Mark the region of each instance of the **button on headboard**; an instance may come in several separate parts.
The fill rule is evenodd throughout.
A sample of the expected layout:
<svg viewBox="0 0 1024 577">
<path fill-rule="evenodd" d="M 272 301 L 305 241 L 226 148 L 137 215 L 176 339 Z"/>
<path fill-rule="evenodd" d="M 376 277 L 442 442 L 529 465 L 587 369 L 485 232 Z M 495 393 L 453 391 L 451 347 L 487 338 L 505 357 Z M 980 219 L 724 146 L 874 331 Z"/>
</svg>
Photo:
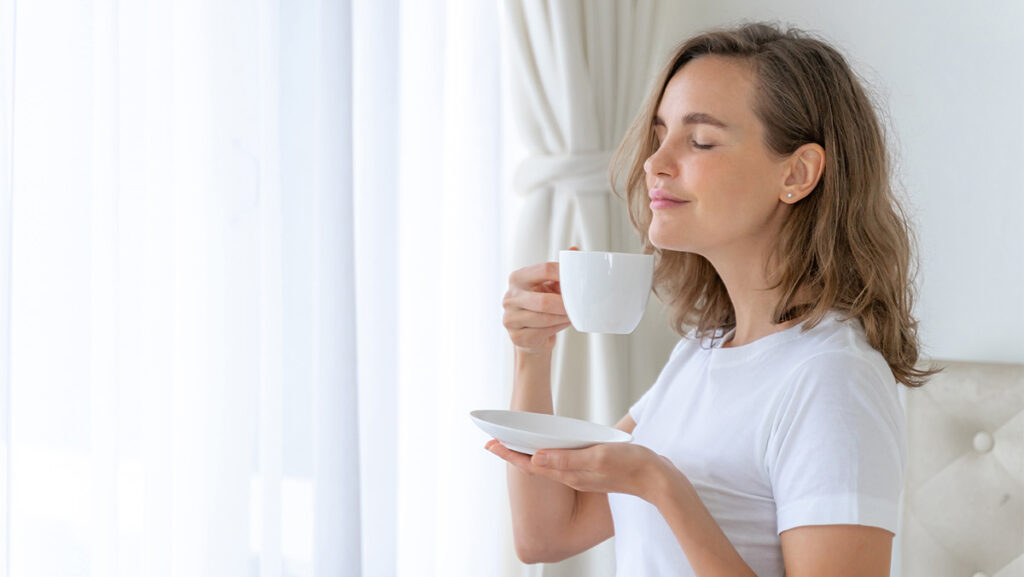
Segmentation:
<svg viewBox="0 0 1024 577">
<path fill-rule="evenodd" d="M 1024 365 L 939 362 L 946 368 L 923 387 L 905 391 L 909 456 L 904 493 L 900 558 L 900 577 L 1024 577 Z"/>
</svg>

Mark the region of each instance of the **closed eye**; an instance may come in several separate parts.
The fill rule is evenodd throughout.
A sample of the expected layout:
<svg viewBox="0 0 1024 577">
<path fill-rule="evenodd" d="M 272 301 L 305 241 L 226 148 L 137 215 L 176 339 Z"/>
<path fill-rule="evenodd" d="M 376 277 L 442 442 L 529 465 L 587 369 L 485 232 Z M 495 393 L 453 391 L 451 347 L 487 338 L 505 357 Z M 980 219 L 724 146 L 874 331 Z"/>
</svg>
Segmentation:
<svg viewBox="0 0 1024 577">
<path fill-rule="evenodd" d="M 709 144 L 703 144 L 691 139 L 691 143 L 693 147 L 702 150 L 709 150 L 715 147 L 715 145 Z M 657 131 L 652 131 L 652 135 L 654 144 L 655 151 L 661 147 L 662 143 L 661 139 L 657 133 Z"/>
</svg>

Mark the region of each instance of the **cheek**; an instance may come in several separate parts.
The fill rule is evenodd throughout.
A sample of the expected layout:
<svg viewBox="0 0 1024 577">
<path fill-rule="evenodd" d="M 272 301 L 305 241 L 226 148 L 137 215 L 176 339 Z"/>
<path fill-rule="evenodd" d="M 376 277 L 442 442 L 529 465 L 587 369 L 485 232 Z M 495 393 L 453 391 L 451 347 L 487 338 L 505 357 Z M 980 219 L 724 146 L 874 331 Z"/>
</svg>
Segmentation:
<svg viewBox="0 0 1024 577">
<path fill-rule="evenodd" d="M 756 180 L 750 172 L 751 167 L 740 161 L 719 158 L 718 162 L 708 161 L 702 162 L 698 170 L 693 171 L 694 178 L 699 180 L 694 182 L 694 186 L 701 190 L 703 199 L 710 204 L 731 206 L 742 199 L 750 189 L 752 182 Z"/>
<path fill-rule="evenodd" d="M 774 208 L 777 203 L 777 194 L 769 185 L 774 175 L 767 167 L 757 163 L 739 161 L 717 166 L 707 166 L 702 174 L 706 179 L 702 184 L 706 193 L 703 197 L 702 208 L 707 221 L 717 221 L 720 226 L 730 228 L 736 225 L 744 226 L 761 222 Z"/>
</svg>

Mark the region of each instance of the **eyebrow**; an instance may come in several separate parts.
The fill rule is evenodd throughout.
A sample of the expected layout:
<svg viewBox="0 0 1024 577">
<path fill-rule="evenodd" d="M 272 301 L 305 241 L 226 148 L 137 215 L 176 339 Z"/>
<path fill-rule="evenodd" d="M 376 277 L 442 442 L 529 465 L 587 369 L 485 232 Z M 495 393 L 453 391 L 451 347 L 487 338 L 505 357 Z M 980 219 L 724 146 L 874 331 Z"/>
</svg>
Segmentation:
<svg viewBox="0 0 1024 577">
<path fill-rule="evenodd" d="M 707 124 L 728 130 L 728 126 L 724 122 L 709 114 L 700 112 L 692 112 L 685 115 L 682 119 L 682 125 L 703 124 Z M 666 126 L 665 122 L 660 116 L 656 115 L 653 122 L 654 126 Z"/>
</svg>

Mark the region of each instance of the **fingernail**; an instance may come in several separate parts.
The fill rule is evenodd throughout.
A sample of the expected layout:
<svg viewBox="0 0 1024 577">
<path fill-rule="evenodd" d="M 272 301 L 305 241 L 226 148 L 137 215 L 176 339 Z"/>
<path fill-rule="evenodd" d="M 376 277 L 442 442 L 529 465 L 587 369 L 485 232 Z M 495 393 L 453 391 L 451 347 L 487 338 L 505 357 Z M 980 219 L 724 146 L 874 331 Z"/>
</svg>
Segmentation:
<svg viewBox="0 0 1024 577">
<path fill-rule="evenodd" d="M 549 460 L 548 456 L 545 454 L 535 454 L 532 460 L 535 465 L 541 466 L 545 466 L 548 464 Z"/>
</svg>

